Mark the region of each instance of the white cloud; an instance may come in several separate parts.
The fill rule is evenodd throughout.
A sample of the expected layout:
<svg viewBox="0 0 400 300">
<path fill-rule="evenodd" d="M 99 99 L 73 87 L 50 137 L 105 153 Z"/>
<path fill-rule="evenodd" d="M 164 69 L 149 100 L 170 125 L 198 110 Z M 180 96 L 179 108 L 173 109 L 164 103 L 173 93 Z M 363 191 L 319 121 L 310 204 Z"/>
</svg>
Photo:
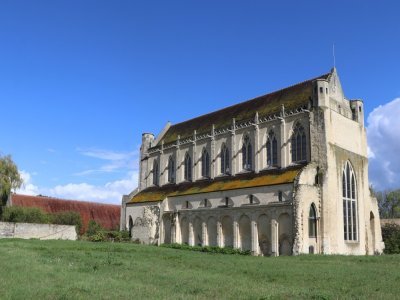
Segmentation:
<svg viewBox="0 0 400 300">
<path fill-rule="evenodd" d="M 392 101 L 384 105 L 381 105 L 373 110 L 368 117 L 368 123 L 367 130 L 369 149 L 368 153 L 370 160 L 370 181 L 376 189 L 400 188 L 400 161 L 399 157 L 400 149 L 400 98 L 397 98 Z"/>
<path fill-rule="evenodd" d="M 32 178 L 31 174 L 23 170 L 19 172 L 24 182 L 22 186 L 18 191 L 17 189 L 17 193 L 19 193 L 27 195 L 35 195 L 39 194 L 39 188 L 36 186 L 32 184 Z"/>
<path fill-rule="evenodd" d="M 138 178 L 138 172 L 132 172 L 123 179 L 109 182 L 103 185 L 94 185 L 83 182 L 84 183 L 70 183 L 49 188 L 42 188 L 33 184 L 31 175 L 25 171 L 20 171 L 21 175 L 24 179 L 25 185 L 20 189 L 16 193 L 28 195 L 38 195 L 38 194 L 65 199 L 89 201 L 94 202 L 121 204 L 122 195 L 128 194 L 137 186 Z"/>
<path fill-rule="evenodd" d="M 68 199 L 74 199 L 79 200 L 99 202 L 119 204 L 121 203 L 122 195 L 128 194 L 137 186 L 138 176 L 138 172 L 132 172 L 131 176 L 121 180 L 112 181 L 107 183 L 103 185 L 93 185 L 86 183 L 58 185 L 48 190 L 47 194 L 54 197 L 58 197 Z"/>
<path fill-rule="evenodd" d="M 114 172 L 122 170 L 127 170 L 137 166 L 138 162 L 137 159 L 138 155 L 138 151 L 124 152 L 119 152 L 108 150 L 94 148 L 86 149 L 82 149 L 78 148 L 78 150 L 82 155 L 103 160 L 108 162 L 97 168 L 86 170 L 75 173 L 74 175 L 80 176 L 84 176 L 97 173 L 107 173 Z"/>
<path fill-rule="evenodd" d="M 137 187 L 138 179 L 138 173 L 137 169 L 138 163 L 138 151 L 126 152 L 120 152 L 98 149 L 94 149 L 84 150 L 78 149 L 79 152 L 85 156 L 96 158 L 108 162 L 96 169 L 82 171 L 74 175 L 83 176 L 95 173 L 99 173 L 122 172 L 122 176 L 114 180 L 101 185 L 90 184 L 87 179 L 79 183 L 71 183 L 61 184 L 51 187 L 42 187 L 35 185 L 32 178 L 32 174 L 25 171 L 20 171 L 25 183 L 23 187 L 16 192 L 18 193 L 32 195 L 36 195 L 40 194 L 48 196 L 66 199 L 89 201 L 98 202 L 120 204 L 123 194 L 128 194 Z"/>
</svg>

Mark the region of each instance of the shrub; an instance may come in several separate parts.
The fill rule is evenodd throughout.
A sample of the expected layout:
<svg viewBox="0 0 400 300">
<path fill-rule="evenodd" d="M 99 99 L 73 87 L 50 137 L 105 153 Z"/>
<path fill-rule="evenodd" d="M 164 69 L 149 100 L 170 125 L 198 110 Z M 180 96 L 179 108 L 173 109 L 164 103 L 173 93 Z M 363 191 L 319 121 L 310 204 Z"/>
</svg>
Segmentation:
<svg viewBox="0 0 400 300">
<path fill-rule="evenodd" d="M 67 212 L 63 212 L 55 213 L 51 215 L 52 221 L 51 223 L 55 224 L 66 225 L 75 225 L 76 231 L 79 234 L 82 228 L 82 220 L 80 214 L 76 212 L 72 211 L 65 211 Z"/>
<path fill-rule="evenodd" d="M 38 208 L 28 207 L 23 207 L 13 206 L 11 207 L 7 207 L 3 210 L 2 219 L 3 221 L 8 222 L 32 223 L 36 223 L 43 224 L 51 223 L 51 219 L 50 216 Z"/>
<path fill-rule="evenodd" d="M 213 253 L 226 254 L 247 255 L 251 255 L 251 251 L 249 250 L 245 250 L 235 249 L 232 247 L 225 247 L 223 248 L 215 246 L 190 246 L 186 244 L 179 244 L 176 243 L 172 244 L 162 244 L 161 246 L 163 247 L 176 249 L 187 250 L 203 252 Z"/>
<path fill-rule="evenodd" d="M 86 231 L 86 234 L 89 238 L 90 237 L 96 234 L 100 231 L 103 230 L 102 226 L 94 221 L 95 220 L 90 220 L 88 224 L 88 227 Z"/>
<path fill-rule="evenodd" d="M 385 244 L 385 246 L 384 253 L 389 254 L 399 254 L 400 252 L 400 226 L 394 223 L 389 223 L 382 226 L 382 237 Z"/>
</svg>

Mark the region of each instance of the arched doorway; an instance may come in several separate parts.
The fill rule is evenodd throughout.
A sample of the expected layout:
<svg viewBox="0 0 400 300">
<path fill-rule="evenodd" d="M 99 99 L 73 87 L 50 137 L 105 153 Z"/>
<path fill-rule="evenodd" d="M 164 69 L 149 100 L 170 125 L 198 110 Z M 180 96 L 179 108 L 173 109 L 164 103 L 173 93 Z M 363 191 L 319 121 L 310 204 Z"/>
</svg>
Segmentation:
<svg viewBox="0 0 400 300">
<path fill-rule="evenodd" d="M 279 226 L 279 255 L 291 255 L 292 253 L 291 236 L 292 228 L 292 224 L 291 219 L 288 213 L 284 213 L 279 216 L 278 220 Z"/>
<path fill-rule="evenodd" d="M 208 245 L 211 246 L 218 246 L 217 239 L 217 222 L 215 218 L 214 217 L 210 217 L 207 222 L 207 229 Z"/>
<path fill-rule="evenodd" d="M 189 244 L 189 225 L 188 221 L 186 217 L 182 218 L 180 223 L 181 233 L 181 243 L 184 244 Z"/>
<path fill-rule="evenodd" d="M 370 241 L 369 254 L 375 254 L 375 218 L 373 213 L 371 210 L 370 215 L 370 237 L 371 235 Z"/>
<path fill-rule="evenodd" d="M 171 242 L 171 216 L 168 214 L 167 214 L 163 216 L 163 239 L 162 243 L 166 244 L 170 244 Z"/>
<path fill-rule="evenodd" d="M 229 216 L 224 216 L 222 219 L 222 227 L 223 243 L 223 247 L 233 247 L 233 225 L 232 218 Z"/>
<path fill-rule="evenodd" d="M 239 220 L 239 230 L 240 246 L 241 250 L 251 250 L 251 222 L 249 217 L 245 215 L 243 215 Z"/>
<path fill-rule="evenodd" d="M 261 252 L 263 256 L 270 256 L 271 254 L 271 242 L 270 244 L 271 227 L 270 222 L 268 218 L 265 214 L 263 214 L 259 216 L 258 221 L 258 238 L 260 250 L 260 254 Z"/>
<path fill-rule="evenodd" d="M 202 222 L 200 218 L 198 217 L 196 217 L 193 224 L 194 243 L 195 246 L 202 246 L 203 241 L 202 234 Z"/>
<path fill-rule="evenodd" d="M 129 230 L 128 228 L 129 232 L 129 237 L 132 238 L 132 231 L 133 225 L 133 221 L 131 216 L 129 216 L 129 226 L 128 224 L 129 228 L 128 226 Z"/>
</svg>

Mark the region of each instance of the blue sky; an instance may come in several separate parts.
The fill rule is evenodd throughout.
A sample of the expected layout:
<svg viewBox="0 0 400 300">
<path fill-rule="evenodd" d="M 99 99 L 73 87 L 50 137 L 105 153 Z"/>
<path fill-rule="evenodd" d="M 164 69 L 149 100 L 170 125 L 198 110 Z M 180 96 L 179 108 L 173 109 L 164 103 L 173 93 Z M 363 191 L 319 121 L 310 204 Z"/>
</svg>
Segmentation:
<svg viewBox="0 0 400 300">
<path fill-rule="evenodd" d="M 400 149 L 400 124 L 397 118 L 400 107 L 400 54 L 400 24 L 397 19 L 400 6 L 396 1 L 279 1 L 175 1 L 12 1 L 2 0 L 0 4 L 0 91 L 2 133 L 0 137 L 0 152 L 12 155 L 26 179 L 25 192 L 105 202 L 119 202 L 120 196 L 137 186 L 137 154 L 142 132 L 158 133 L 168 120 L 174 123 L 326 73 L 333 65 L 332 46 L 335 42 L 336 64 L 347 98 L 363 98 L 369 127 L 371 179 L 376 187 L 383 188 L 399 186 L 400 168 L 396 155 Z"/>
</svg>

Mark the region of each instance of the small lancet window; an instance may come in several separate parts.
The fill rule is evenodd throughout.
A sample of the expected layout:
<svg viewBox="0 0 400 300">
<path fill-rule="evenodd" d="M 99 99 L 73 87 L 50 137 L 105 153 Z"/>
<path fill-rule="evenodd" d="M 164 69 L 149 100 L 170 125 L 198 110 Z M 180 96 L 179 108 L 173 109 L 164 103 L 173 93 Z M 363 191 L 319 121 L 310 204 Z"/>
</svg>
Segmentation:
<svg viewBox="0 0 400 300">
<path fill-rule="evenodd" d="M 225 144 L 224 144 L 221 149 L 221 174 L 226 174 L 226 175 L 230 174 L 229 161 L 229 151 Z"/>
<path fill-rule="evenodd" d="M 210 159 L 208 151 L 204 148 L 202 154 L 201 163 L 202 161 L 201 170 L 201 174 L 203 178 L 209 178 L 210 176 Z"/>
<path fill-rule="evenodd" d="M 309 237 L 312 238 L 316 237 L 317 235 L 317 218 L 315 206 L 314 204 L 311 204 L 310 208 L 308 221 L 309 233 Z"/>
<path fill-rule="evenodd" d="M 244 138 L 242 148 L 242 164 L 243 170 L 251 170 L 252 168 L 252 146 L 249 137 L 246 135 Z"/>
<path fill-rule="evenodd" d="M 190 156 L 188 152 L 187 152 L 185 156 L 184 167 L 184 179 L 187 181 L 192 181 L 192 161 Z"/>
<path fill-rule="evenodd" d="M 273 166 L 277 166 L 278 162 L 277 147 L 277 140 L 274 132 L 271 130 L 268 135 L 267 140 L 266 146 L 267 152 L 267 166 L 269 167 Z"/>
<path fill-rule="evenodd" d="M 305 131 L 303 126 L 298 123 L 294 126 L 294 128 L 291 140 L 291 142 L 292 162 L 296 162 L 305 161 L 307 153 L 306 148 L 307 143 Z"/>
<path fill-rule="evenodd" d="M 157 160 L 154 160 L 153 163 L 153 185 L 158 186 L 159 184 L 159 165 Z"/>
<path fill-rule="evenodd" d="M 171 183 L 175 183 L 175 162 L 171 155 L 168 161 L 168 182 Z"/>
<path fill-rule="evenodd" d="M 249 196 L 249 204 L 254 204 L 254 197 L 251 193 Z"/>
<path fill-rule="evenodd" d="M 279 202 L 282 202 L 283 200 L 283 195 L 282 191 L 279 191 L 278 194 L 278 198 Z"/>
</svg>

